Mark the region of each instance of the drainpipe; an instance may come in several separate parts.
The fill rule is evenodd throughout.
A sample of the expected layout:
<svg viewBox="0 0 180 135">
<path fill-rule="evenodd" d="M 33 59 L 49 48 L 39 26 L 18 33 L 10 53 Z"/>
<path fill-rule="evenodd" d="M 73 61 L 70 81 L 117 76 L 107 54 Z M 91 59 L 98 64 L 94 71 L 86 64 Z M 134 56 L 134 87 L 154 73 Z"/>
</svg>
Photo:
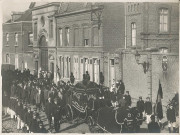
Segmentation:
<svg viewBox="0 0 180 135">
<path fill-rule="evenodd" d="M 127 27 L 126 20 L 126 2 L 125 5 L 125 9 L 124 7 L 125 15 L 125 50 L 127 47 L 127 40 L 126 42 L 127 38 L 127 37 L 126 33 L 127 35 L 126 30 L 126 25 Z"/>
<path fill-rule="evenodd" d="M 23 59 L 22 57 L 22 64 L 21 62 L 22 68 L 22 72 L 24 69 L 24 49 L 23 36 L 23 22 L 21 22 L 21 36 L 22 50 L 22 55 Z"/>
</svg>

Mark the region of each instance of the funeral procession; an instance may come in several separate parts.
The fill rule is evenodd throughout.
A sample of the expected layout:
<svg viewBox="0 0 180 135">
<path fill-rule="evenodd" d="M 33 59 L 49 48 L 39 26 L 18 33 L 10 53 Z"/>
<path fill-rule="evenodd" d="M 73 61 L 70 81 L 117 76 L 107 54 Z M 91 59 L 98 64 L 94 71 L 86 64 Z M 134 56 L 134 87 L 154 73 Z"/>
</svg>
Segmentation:
<svg viewBox="0 0 180 135">
<path fill-rule="evenodd" d="M 78 133 L 82 134 L 89 133 L 175 133 L 179 134 L 179 4 L 178 0 L 173 0 L 169 2 L 98 2 L 64 2 L 56 0 L 56 2 L 34 2 L 18 0 L 5 0 L 1 2 L 3 23 L 2 21 L 2 62 L 1 66 L 2 88 L 2 114 L 1 133 Z"/>
</svg>

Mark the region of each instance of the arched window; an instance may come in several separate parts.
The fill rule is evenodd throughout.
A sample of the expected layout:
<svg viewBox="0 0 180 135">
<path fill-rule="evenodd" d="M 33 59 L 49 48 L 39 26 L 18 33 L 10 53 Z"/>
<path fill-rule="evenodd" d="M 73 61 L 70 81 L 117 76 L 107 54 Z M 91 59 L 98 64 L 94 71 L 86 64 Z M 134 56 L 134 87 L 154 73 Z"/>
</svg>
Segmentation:
<svg viewBox="0 0 180 135">
<path fill-rule="evenodd" d="M 136 23 L 132 22 L 134 23 L 131 23 L 131 36 L 132 46 L 136 46 Z"/>
<path fill-rule="evenodd" d="M 159 21 L 159 28 L 160 32 L 167 32 L 168 30 L 168 9 L 166 8 L 161 8 L 159 11 L 159 16 L 160 14 Z"/>
</svg>

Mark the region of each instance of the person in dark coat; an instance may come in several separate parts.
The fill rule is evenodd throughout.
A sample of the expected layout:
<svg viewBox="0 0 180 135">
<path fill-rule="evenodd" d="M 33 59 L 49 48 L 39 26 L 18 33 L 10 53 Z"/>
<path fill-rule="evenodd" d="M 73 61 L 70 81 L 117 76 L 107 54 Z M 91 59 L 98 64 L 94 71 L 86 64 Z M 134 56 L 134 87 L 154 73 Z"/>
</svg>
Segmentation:
<svg viewBox="0 0 180 135">
<path fill-rule="evenodd" d="M 144 101 L 143 101 L 141 96 L 140 96 L 138 101 L 137 102 L 137 108 L 141 114 L 144 112 Z"/>
<path fill-rule="evenodd" d="M 73 86 L 75 79 L 73 73 L 71 71 L 70 80 L 70 81 Z"/>
<path fill-rule="evenodd" d="M 146 121 L 148 125 L 150 121 L 150 117 L 152 113 L 152 103 L 150 102 L 150 98 L 148 97 L 147 96 L 146 101 L 144 105 L 145 112 L 146 116 Z"/>
<path fill-rule="evenodd" d="M 9 104 L 9 98 L 6 91 L 4 91 L 4 95 L 2 97 L 2 105 L 4 109 L 4 113 L 6 117 L 7 113 L 7 112 Z"/>
<path fill-rule="evenodd" d="M 48 86 L 47 86 L 45 87 L 44 88 L 44 99 L 43 97 L 44 101 L 45 106 L 48 100 L 48 94 L 49 90 L 48 92 Z"/>
<path fill-rule="evenodd" d="M 173 133 L 177 132 L 176 131 L 176 118 L 175 109 L 174 109 L 172 104 L 170 104 L 168 109 L 167 110 L 167 115 L 168 125 L 169 133 L 171 133 L 171 127 L 173 127 Z"/>
<path fill-rule="evenodd" d="M 17 107 L 16 105 L 15 113 L 16 111 L 17 121 L 17 129 L 21 129 L 21 116 L 22 112 L 21 112 L 23 109 L 23 107 L 20 101 L 19 100 Z"/>
<path fill-rule="evenodd" d="M 20 117 L 21 121 L 21 128 L 22 130 L 25 125 L 25 121 L 24 117 L 27 111 L 27 108 L 25 104 L 23 104 L 23 106 Z"/>
<path fill-rule="evenodd" d="M 58 133 L 60 128 L 60 121 L 61 117 L 60 110 L 60 105 L 59 107 L 57 99 L 54 100 L 53 109 L 53 115 L 52 115 L 54 118 L 54 126 L 56 133 Z"/>
<path fill-rule="evenodd" d="M 119 107 L 123 108 L 126 108 L 127 106 L 126 99 L 125 101 L 125 96 L 123 96 L 123 99 L 122 97 L 119 101 L 118 99 Z"/>
<path fill-rule="evenodd" d="M 42 121 L 40 121 L 39 124 L 39 133 L 47 133 L 47 131 L 44 127 L 44 125 Z"/>
<path fill-rule="evenodd" d="M 129 95 L 129 91 L 126 91 L 125 99 L 127 104 L 127 106 L 131 106 L 132 101 L 131 100 L 131 96 Z"/>
<path fill-rule="evenodd" d="M 119 82 L 119 86 L 118 90 L 119 90 L 121 94 L 124 94 L 125 90 L 125 86 L 123 82 L 122 81 L 121 79 Z"/>
<path fill-rule="evenodd" d="M 33 133 L 38 133 L 39 131 L 39 126 L 38 122 L 36 118 L 36 116 L 37 115 L 33 114 L 33 118 L 30 123 L 30 127 L 28 128 L 30 128 L 30 132 Z"/>
<path fill-rule="evenodd" d="M 53 104 L 50 97 L 49 99 L 48 97 L 48 101 L 45 106 L 45 111 L 48 121 L 49 127 L 50 132 L 51 130 L 51 126 L 53 111 Z"/>
<path fill-rule="evenodd" d="M 30 123 L 33 118 L 33 112 L 32 112 L 30 107 L 28 107 L 28 111 L 25 115 L 24 118 L 25 116 L 24 120 L 25 118 L 25 122 L 27 126 L 27 130 L 29 131 Z"/>
<path fill-rule="evenodd" d="M 148 129 L 149 133 L 160 133 L 160 127 L 158 123 L 156 122 L 155 121 L 155 116 L 153 115 L 151 115 L 151 121 L 148 125 Z"/>
</svg>

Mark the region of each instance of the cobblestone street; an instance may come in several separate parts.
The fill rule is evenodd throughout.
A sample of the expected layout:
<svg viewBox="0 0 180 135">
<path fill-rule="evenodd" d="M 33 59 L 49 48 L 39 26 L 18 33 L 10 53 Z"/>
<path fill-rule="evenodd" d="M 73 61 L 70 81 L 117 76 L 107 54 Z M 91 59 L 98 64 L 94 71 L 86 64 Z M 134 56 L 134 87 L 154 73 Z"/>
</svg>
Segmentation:
<svg viewBox="0 0 180 135">
<path fill-rule="evenodd" d="M 91 133 L 87 124 L 84 122 L 79 121 L 78 123 L 74 121 L 71 124 L 66 122 L 61 124 L 60 127 L 60 132 L 63 133 Z M 8 133 L 23 133 L 23 131 L 22 130 L 18 130 L 16 129 L 17 123 L 16 121 L 10 118 L 10 116 L 4 116 L 3 114 L 2 121 L 2 132 L 5 133 L 5 132 Z M 40 115 L 40 117 L 44 124 L 46 129 L 48 129 L 48 123 L 44 112 L 41 112 Z M 145 121 L 144 121 L 142 125 L 141 126 L 140 133 L 148 133 L 147 129 L 147 125 Z M 161 133 L 168 133 L 168 129 L 166 119 L 165 117 L 162 121 L 163 122 L 165 127 L 161 131 Z M 55 133 L 54 129 L 52 132 L 53 133 Z"/>
</svg>

